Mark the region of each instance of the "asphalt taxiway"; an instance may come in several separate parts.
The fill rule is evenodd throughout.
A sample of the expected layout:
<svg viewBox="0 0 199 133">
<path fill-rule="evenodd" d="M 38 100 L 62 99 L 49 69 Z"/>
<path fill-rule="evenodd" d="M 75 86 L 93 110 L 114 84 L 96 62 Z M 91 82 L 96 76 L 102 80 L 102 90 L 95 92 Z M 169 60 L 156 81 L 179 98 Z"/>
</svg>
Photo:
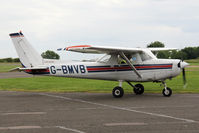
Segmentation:
<svg viewBox="0 0 199 133">
<path fill-rule="evenodd" d="M 199 130 L 199 94 L 175 94 L 170 97 L 164 97 L 159 94 L 146 94 L 139 96 L 131 94 L 127 94 L 122 98 L 119 99 L 113 98 L 111 94 L 101 93 L 43 93 L 2 91 L 1 91 L 0 92 L 0 133 L 42 133 L 60 133 L 64 132 L 79 133 L 106 133 L 115 132 L 122 133 L 120 132 L 130 133 L 134 132 L 145 133 L 186 133 L 197 133 Z"/>
</svg>

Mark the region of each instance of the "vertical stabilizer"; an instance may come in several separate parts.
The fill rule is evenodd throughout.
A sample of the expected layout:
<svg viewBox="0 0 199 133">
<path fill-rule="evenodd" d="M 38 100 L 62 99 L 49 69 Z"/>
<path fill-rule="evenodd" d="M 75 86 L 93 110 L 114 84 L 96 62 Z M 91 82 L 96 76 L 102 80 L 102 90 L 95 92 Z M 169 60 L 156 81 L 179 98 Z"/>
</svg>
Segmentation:
<svg viewBox="0 0 199 133">
<path fill-rule="evenodd" d="M 24 66 L 25 67 L 35 67 L 41 65 L 42 65 L 42 60 L 43 60 L 41 56 L 37 52 L 30 44 L 27 40 L 22 33 L 23 32 L 18 32 L 20 33 L 11 33 L 10 36 L 14 45 L 18 55 L 21 62 Z"/>
</svg>

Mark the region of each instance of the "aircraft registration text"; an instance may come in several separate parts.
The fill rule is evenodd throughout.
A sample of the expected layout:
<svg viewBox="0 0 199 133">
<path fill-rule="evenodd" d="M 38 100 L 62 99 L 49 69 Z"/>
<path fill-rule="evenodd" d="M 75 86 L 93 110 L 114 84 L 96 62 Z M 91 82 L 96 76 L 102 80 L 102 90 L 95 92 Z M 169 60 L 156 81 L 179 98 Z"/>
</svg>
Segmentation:
<svg viewBox="0 0 199 133">
<path fill-rule="evenodd" d="M 51 74 L 55 74 L 59 71 L 60 71 L 64 74 L 82 74 L 86 73 L 86 70 L 84 65 L 61 65 L 61 67 L 60 65 L 58 69 L 58 66 L 50 66 L 50 70 Z"/>
</svg>

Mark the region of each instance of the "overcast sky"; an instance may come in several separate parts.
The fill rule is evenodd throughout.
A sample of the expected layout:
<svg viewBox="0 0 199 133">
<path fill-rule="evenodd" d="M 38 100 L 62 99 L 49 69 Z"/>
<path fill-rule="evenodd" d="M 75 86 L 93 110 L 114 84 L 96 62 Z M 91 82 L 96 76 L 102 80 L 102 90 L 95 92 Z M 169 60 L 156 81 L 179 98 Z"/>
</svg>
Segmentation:
<svg viewBox="0 0 199 133">
<path fill-rule="evenodd" d="M 56 50 L 57 48 L 66 47 L 72 45 L 80 45 L 85 44 L 96 45 L 132 47 L 144 47 L 151 42 L 158 40 L 164 43 L 168 47 L 183 48 L 189 46 L 198 46 L 199 42 L 199 0 L 6 0 L 0 0 L 0 58 L 13 57 L 17 57 L 17 54 L 11 41 L 8 35 L 13 32 L 18 32 L 20 29 L 33 46 L 40 53 L 47 50 Z M 76 58 L 76 54 L 61 52 L 60 54 L 63 59 Z"/>
</svg>

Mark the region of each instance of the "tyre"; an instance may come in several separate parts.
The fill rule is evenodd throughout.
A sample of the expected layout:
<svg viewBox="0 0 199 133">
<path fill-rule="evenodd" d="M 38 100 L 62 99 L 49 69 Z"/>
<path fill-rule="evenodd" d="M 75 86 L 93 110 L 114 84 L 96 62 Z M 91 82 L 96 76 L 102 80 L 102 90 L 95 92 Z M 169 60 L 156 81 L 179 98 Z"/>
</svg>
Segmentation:
<svg viewBox="0 0 199 133">
<path fill-rule="evenodd" d="M 163 89 L 162 94 L 164 95 L 162 96 L 169 97 L 172 95 L 172 91 L 168 86 L 167 89 Z"/>
<path fill-rule="evenodd" d="M 133 90 L 136 95 L 140 95 L 144 93 L 144 86 L 141 84 L 136 84 Z"/>
<path fill-rule="evenodd" d="M 124 95 L 124 91 L 123 88 L 122 88 L 118 86 L 116 87 L 112 90 L 112 93 L 115 98 L 119 98 L 123 96 Z"/>
</svg>

